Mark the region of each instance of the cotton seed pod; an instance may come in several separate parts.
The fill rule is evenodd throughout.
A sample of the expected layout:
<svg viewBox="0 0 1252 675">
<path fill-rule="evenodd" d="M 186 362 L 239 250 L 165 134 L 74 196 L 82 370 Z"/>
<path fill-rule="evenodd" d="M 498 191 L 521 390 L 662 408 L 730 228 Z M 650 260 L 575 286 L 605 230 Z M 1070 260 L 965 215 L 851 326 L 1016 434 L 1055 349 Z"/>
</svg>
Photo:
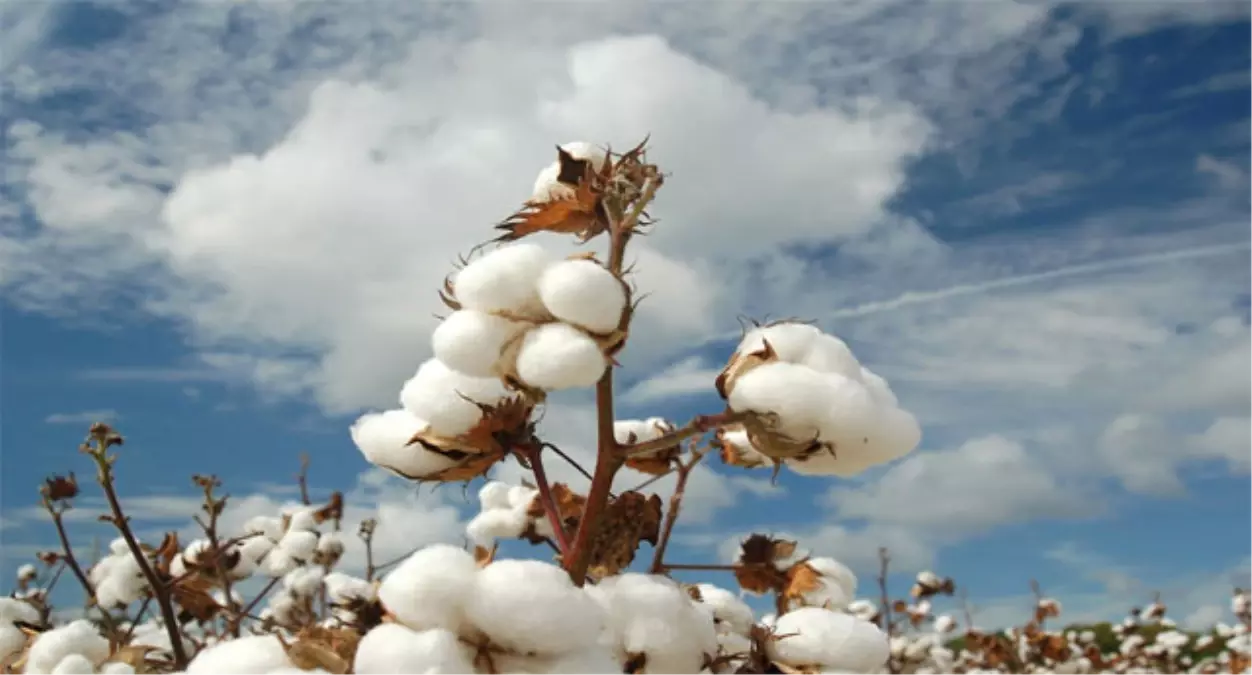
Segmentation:
<svg viewBox="0 0 1252 675">
<path fill-rule="evenodd" d="M 544 203 L 557 200 L 573 199 L 575 195 L 574 188 L 583 178 L 582 170 L 588 165 L 591 170 L 598 173 L 603 171 L 608 158 L 605 150 L 591 143 L 575 141 L 563 144 L 560 149 L 572 162 L 559 158 L 540 172 L 534 184 L 531 199 L 531 203 Z"/>
<path fill-rule="evenodd" d="M 790 566 L 790 559 L 796 554 L 797 542 L 774 538 L 766 535 L 752 534 L 741 543 L 741 549 L 734 566 L 734 575 L 742 590 L 755 594 L 782 591 L 788 584 L 787 570 Z"/>
<path fill-rule="evenodd" d="M 844 565 L 833 558 L 813 558 L 794 564 L 786 571 L 787 583 L 783 591 L 784 604 L 788 607 L 817 607 L 837 611 L 845 611 L 856 594 L 857 580 L 853 572 Z"/>
</svg>

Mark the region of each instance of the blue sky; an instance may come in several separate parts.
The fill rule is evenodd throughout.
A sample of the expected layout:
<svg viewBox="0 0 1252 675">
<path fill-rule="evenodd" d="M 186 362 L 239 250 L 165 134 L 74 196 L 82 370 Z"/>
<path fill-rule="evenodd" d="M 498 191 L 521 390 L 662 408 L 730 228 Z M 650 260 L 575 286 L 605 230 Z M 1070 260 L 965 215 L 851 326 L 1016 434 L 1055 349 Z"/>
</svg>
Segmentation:
<svg viewBox="0 0 1252 675">
<path fill-rule="evenodd" d="M 310 453 L 314 488 L 348 490 L 355 518 L 382 511 L 385 551 L 459 536 L 458 522 L 473 512 L 457 486 L 420 493 L 370 472 L 346 432 L 361 410 L 392 407 L 400 385 L 428 354 L 436 287 L 456 259 L 517 205 L 555 143 L 581 138 L 622 147 L 651 132 L 655 159 L 673 175 L 655 209 L 663 221 L 636 251 L 640 286 L 653 293 L 641 311 L 620 382 L 625 414 L 683 418 L 718 408 L 711 378 L 733 347 L 737 316 L 808 316 L 845 339 L 920 418 L 926 438 L 913 456 L 845 482 L 784 475 L 776 489 L 760 476 L 716 465 L 698 475 L 677 551 L 686 561 L 711 561 L 753 528 L 785 532 L 852 565 L 869 585 L 877 546 L 890 546 L 904 576 L 926 566 L 965 581 L 982 623 L 1016 620 L 1032 577 L 1066 601 L 1071 617 L 1109 617 L 1160 592 L 1179 620 L 1212 621 L 1249 566 L 1249 21 L 1246 3 L 869 3 L 716 4 L 465 5 L 308 3 L 129 5 L 78 3 L 4 5 L 5 198 L 0 208 L 2 322 L 0 492 L 5 571 L 53 540 L 32 508 L 41 477 L 70 469 L 91 475 L 75 450 L 90 418 L 110 417 L 127 437 L 119 479 L 145 531 L 187 527 L 191 472 L 217 472 L 236 496 L 239 520 L 289 498 L 299 451 Z M 588 396 L 560 396 L 545 419 L 552 439 L 585 458 L 592 436 Z M 90 543 L 95 502 L 86 501 L 74 537 Z"/>
</svg>

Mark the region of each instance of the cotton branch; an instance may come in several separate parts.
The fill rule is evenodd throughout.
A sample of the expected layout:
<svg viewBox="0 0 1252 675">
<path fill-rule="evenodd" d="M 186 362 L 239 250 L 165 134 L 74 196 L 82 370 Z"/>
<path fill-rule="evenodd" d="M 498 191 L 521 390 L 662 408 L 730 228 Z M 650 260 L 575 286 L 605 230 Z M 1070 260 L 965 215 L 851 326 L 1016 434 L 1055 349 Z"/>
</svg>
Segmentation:
<svg viewBox="0 0 1252 675">
<path fill-rule="evenodd" d="M 603 511 L 609 499 L 613 480 L 625 460 L 615 439 L 614 428 L 615 417 L 614 409 L 613 372 L 611 367 L 606 369 L 596 386 L 597 426 L 597 461 L 583 513 L 574 539 L 563 561 L 573 582 L 580 587 L 585 581 L 590 561 L 591 545 Z M 610 230 L 610 246 L 608 270 L 619 278 L 622 272 L 626 247 L 647 206 L 653 199 L 662 182 L 660 174 L 652 174 L 647 180 L 632 209 L 624 216 L 618 217 L 621 207 L 613 204 L 606 204 L 613 221 Z M 624 331 L 629 325 L 631 313 L 628 307 L 622 314 L 618 328 Z"/>
<path fill-rule="evenodd" d="M 692 471 L 706 455 L 707 451 L 693 451 L 691 460 L 684 464 L 681 460 L 677 460 L 677 477 L 675 490 L 670 499 L 663 529 L 656 545 L 650 570 L 651 574 L 660 574 L 665 570 L 664 556 L 676 522 L 681 510 L 681 505 L 685 495 L 685 490 Z"/>
<path fill-rule="evenodd" d="M 308 486 L 308 471 L 310 463 L 309 455 L 305 452 L 300 453 L 300 469 L 296 476 L 297 483 L 302 503 L 307 506 L 312 503 L 309 495 Z"/>
<path fill-rule="evenodd" d="M 729 411 L 711 415 L 701 415 L 694 418 L 685 426 L 654 439 L 644 442 L 628 445 L 619 445 L 619 452 L 626 457 L 641 456 L 651 454 L 669 448 L 718 428 L 737 423 L 757 414 L 749 412 L 737 412 Z"/>
<path fill-rule="evenodd" d="M 77 560 L 65 529 L 63 518 L 64 512 L 70 508 L 70 499 L 77 495 L 77 483 L 72 472 L 68 478 L 57 477 L 47 480 L 41 490 L 41 498 L 44 507 L 52 518 L 62 550 L 63 565 L 69 568 L 86 593 L 89 599 L 95 600 L 95 588 Z M 116 638 L 117 628 L 112 616 L 105 608 L 99 607 L 102 617 L 111 638 Z"/>
<path fill-rule="evenodd" d="M 365 581 L 372 581 L 376 572 L 374 561 L 373 542 L 374 533 L 377 526 L 377 521 L 371 518 L 363 520 L 360 524 L 358 531 L 358 536 L 364 544 L 366 560 L 366 572 Z"/>
<path fill-rule="evenodd" d="M 90 437 L 96 444 L 84 444 L 82 451 L 94 458 L 98 471 L 97 479 L 104 492 L 112 513 L 112 521 L 121 534 L 157 601 L 171 644 L 176 669 L 183 670 L 188 662 L 185 646 L 182 641 L 175 612 L 171 600 L 170 589 L 161 581 L 130 529 L 128 519 L 124 514 L 115 491 L 112 467 L 117 455 L 108 455 L 108 448 L 114 445 L 121 445 L 124 439 L 111 428 L 101 422 L 91 426 Z"/>
</svg>

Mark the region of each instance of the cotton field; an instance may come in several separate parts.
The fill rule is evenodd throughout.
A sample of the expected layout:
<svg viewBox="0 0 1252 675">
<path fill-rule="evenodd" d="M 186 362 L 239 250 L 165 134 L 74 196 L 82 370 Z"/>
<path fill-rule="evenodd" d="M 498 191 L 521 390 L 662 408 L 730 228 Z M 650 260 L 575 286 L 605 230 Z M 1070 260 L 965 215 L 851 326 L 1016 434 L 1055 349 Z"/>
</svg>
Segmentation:
<svg viewBox="0 0 1252 675">
<path fill-rule="evenodd" d="M 639 303 L 626 253 L 630 241 L 654 226 L 648 209 L 666 179 L 641 145 L 621 153 L 580 141 L 558 147 L 556 161 L 540 171 L 530 198 L 437 289 L 448 311 L 429 337 L 430 355 L 400 389 L 393 409 L 364 413 L 347 431 L 365 461 L 414 483 L 471 484 L 479 506 L 466 525 L 464 544 L 431 544 L 392 561 L 375 560 L 371 519 L 348 532 L 341 493 L 317 504 L 307 497 L 231 530 L 221 525 L 231 506 L 215 476 L 195 476 L 191 484 L 204 498 L 195 538 L 144 541 L 132 530 L 113 475 L 127 466 L 120 432 L 104 424 L 93 425 L 80 452 L 96 473 L 91 487 L 71 473 L 48 478 L 39 494 L 61 544 L 21 567 L 0 607 L 0 663 L 6 673 L 634 673 L 1247 672 L 1252 608 L 1248 591 L 1233 588 L 1227 620 L 1200 634 L 1179 629 L 1159 600 L 1130 612 L 1120 624 L 1070 625 L 1060 600 L 1034 585 L 1035 601 L 1015 627 L 978 628 L 970 614 L 960 580 L 921 570 L 910 588 L 889 589 L 890 551 L 882 549 L 880 576 L 862 580 L 838 558 L 811 555 L 803 543 L 761 532 L 744 538 L 733 563 L 697 565 L 671 562 L 667 550 L 693 468 L 706 461 L 780 477 L 787 472 L 839 480 L 900 459 L 918 447 L 923 433 L 907 404 L 839 338 L 799 319 L 752 324 L 709 387 L 725 404 L 689 420 L 617 418 L 613 378 Z M 583 389 L 596 400 L 597 457 L 580 485 L 550 481 L 547 465 L 572 460 L 550 441 L 542 417 L 549 394 Z M 65 513 L 87 489 L 103 491 L 117 536 L 92 563 L 66 536 Z M 614 487 L 623 467 L 654 477 L 675 475 L 673 494 Z M 525 482 L 493 480 L 493 469 L 507 462 L 525 469 Z M 561 238 L 586 248 L 564 257 L 552 245 Z M 68 586 L 87 602 L 56 602 Z M 531 551 L 528 557 L 508 558 L 503 549 Z"/>
</svg>

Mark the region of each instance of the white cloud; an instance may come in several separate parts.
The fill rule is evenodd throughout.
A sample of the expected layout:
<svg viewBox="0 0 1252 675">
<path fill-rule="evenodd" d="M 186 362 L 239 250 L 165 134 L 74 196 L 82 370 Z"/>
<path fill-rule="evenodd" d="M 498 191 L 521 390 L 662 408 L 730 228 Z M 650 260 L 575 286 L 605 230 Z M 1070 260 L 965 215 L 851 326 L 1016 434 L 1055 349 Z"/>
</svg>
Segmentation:
<svg viewBox="0 0 1252 675">
<path fill-rule="evenodd" d="M 1248 185 L 1248 176 L 1242 167 L 1233 162 L 1219 159 L 1209 155 L 1200 155 L 1196 161 L 1195 167 L 1198 172 L 1210 175 L 1222 189 L 1231 190 L 1239 190 L 1246 189 Z M 1247 78 L 1245 73 L 1244 84 L 1247 85 Z"/>
<path fill-rule="evenodd" d="M 918 453 L 893 465 L 869 484 L 859 487 L 835 486 L 827 494 L 827 500 L 841 519 L 865 519 L 871 522 L 910 528 L 920 540 L 973 535 L 1004 523 L 1036 518 L 1084 516 L 1099 511 L 1101 505 L 1071 485 L 1059 480 L 1047 466 L 1027 452 L 1021 444 L 1000 436 L 990 436 L 969 441 L 956 449 Z"/>
<path fill-rule="evenodd" d="M 94 409 L 75 412 L 62 412 L 49 414 L 43 421 L 48 424 L 70 424 L 85 425 L 97 422 L 111 422 L 116 420 L 120 417 L 116 410 L 108 409 Z"/>
<path fill-rule="evenodd" d="M 644 405 L 712 391 L 716 379 L 720 373 L 720 368 L 708 367 L 701 357 L 696 356 L 685 359 L 633 385 L 620 399 L 625 403 L 631 405 Z"/>
</svg>

